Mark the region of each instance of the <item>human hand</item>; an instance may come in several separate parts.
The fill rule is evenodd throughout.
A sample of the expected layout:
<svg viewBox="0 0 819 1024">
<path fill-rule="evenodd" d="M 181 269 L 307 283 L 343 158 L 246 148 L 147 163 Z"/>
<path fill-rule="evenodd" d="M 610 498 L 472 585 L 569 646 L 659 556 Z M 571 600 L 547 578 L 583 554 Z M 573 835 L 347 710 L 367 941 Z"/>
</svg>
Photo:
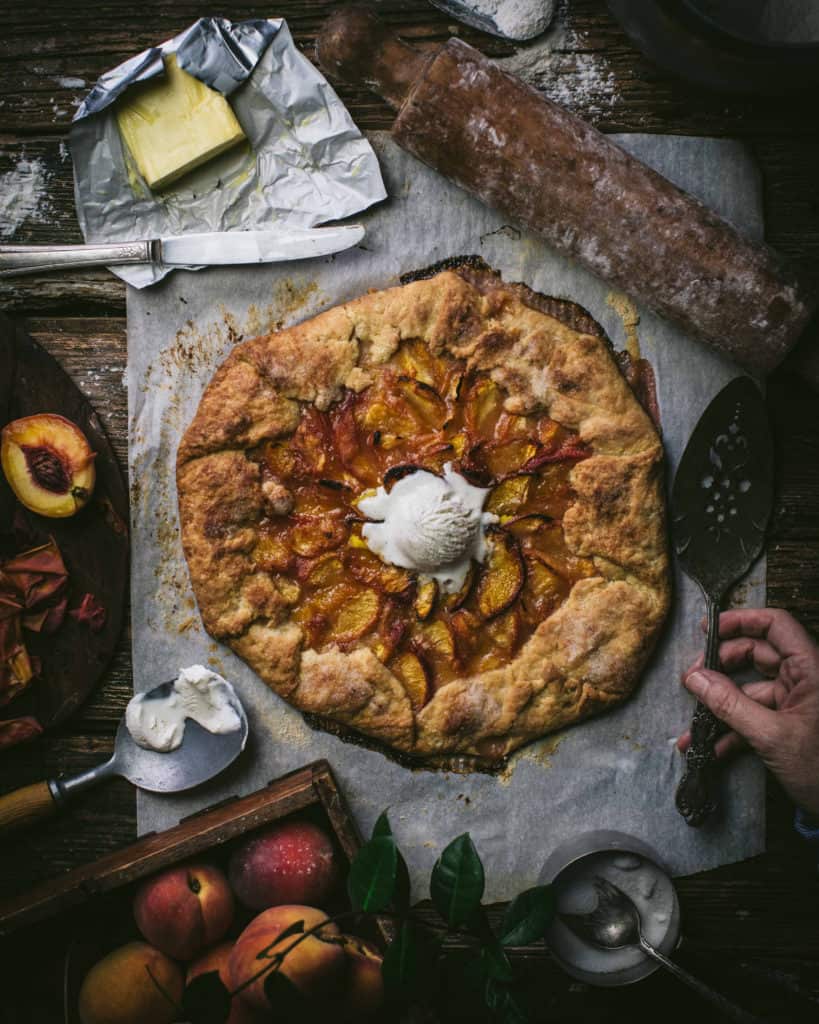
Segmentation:
<svg viewBox="0 0 819 1024">
<path fill-rule="evenodd" d="M 797 805 L 813 816 L 819 815 L 819 646 L 797 620 L 782 609 L 766 608 L 728 611 L 721 614 L 719 622 L 719 660 L 724 672 L 734 672 L 752 665 L 767 679 L 738 687 L 723 673 L 704 669 L 702 654 L 683 674 L 683 684 L 731 730 L 716 742 L 715 751 L 717 758 L 724 758 L 747 744 L 757 752 Z M 677 741 L 678 750 L 685 751 L 690 744 L 690 732 L 685 732 Z"/>
</svg>

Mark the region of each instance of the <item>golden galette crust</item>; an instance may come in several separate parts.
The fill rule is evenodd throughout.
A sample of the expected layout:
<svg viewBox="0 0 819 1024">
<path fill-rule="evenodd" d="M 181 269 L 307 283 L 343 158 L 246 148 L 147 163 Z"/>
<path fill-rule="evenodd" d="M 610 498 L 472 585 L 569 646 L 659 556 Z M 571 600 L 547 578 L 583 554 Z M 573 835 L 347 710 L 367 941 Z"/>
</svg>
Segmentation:
<svg viewBox="0 0 819 1024">
<path fill-rule="evenodd" d="M 669 607 L 669 591 L 662 477 L 662 447 L 654 426 L 619 371 L 605 338 L 577 331 L 542 311 L 540 298 L 519 285 L 506 285 L 494 274 L 447 270 L 427 279 L 363 296 L 293 327 L 238 344 L 209 384 L 178 451 L 177 476 L 183 545 L 204 625 L 212 636 L 230 646 L 277 693 L 299 709 L 328 718 L 410 755 L 468 754 L 495 759 L 529 741 L 624 700 L 634 688 Z M 361 391 L 404 340 L 421 339 L 436 353 L 448 353 L 489 376 L 507 392 L 506 409 L 515 413 L 542 411 L 579 435 L 594 453 L 574 466 L 569 479 L 575 494 L 562 522 L 568 551 L 593 560 L 598 575 L 577 581 L 566 601 L 539 626 L 508 666 L 445 684 L 416 716 L 401 682 L 368 649 L 304 651 L 301 629 L 290 619 L 299 587 L 257 568 L 252 557 L 261 519 L 282 495 L 262 491 L 260 472 L 246 451 L 263 440 L 289 436 L 298 424 L 300 402 L 326 409 L 347 387 Z"/>
</svg>

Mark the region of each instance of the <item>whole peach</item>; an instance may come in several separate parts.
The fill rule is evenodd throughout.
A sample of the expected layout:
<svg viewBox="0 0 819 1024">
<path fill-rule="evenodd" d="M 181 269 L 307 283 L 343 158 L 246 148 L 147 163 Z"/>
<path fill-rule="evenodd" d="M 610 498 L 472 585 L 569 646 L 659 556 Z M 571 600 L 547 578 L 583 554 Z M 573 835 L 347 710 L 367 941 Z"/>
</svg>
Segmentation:
<svg viewBox="0 0 819 1024">
<path fill-rule="evenodd" d="M 134 915 L 138 928 L 146 939 L 169 956 L 182 960 L 191 960 L 200 952 L 223 937 L 232 923 L 234 912 L 234 900 L 225 875 L 215 866 L 199 863 L 194 863 L 169 869 L 150 878 L 138 888 L 134 901 Z"/>
<path fill-rule="evenodd" d="M 334 849 L 328 836 L 320 827 L 305 821 L 286 821 L 277 824 L 249 838 L 235 850 L 230 860 L 228 871 L 231 884 L 239 900 L 249 908 L 259 910 L 281 904 L 321 905 L 330 894 L 337 881 L 339 872 Z"/>
<path fill-rule="evenodd" d="M 319 999 L 336 994 L 342 982 L 346 961 L 343 949 L 337 942 L 329 941 L 338 937 L 339 931 L 335 924 L 330 922 L 322 911 L 307 906 L 291 905 L 273 907 L 254 918 L 238 938 L 230 955 L 229 972 L 231 987 L 235 990 L 254 976 L 277 954 L 288 948 L 299 939 L 299 935 L 291 935 L 278 942 L 278 936 L 297 921 L 303 921 L 305 931 L 326 922 L 319 932 L 304 939 L 287 954 L 279 970 L 306 995 Z M 269 1010 L 270 1006 L 264 990 L 265 974 L 239 993 L 242 999 L 256 1008 Z"/>
<path fill-rule="evenodd" d="M 170 1024 L 178 1018 L 177 1010 L 168 997 L 179 1005 L 183 990 L 183 977 L 180 967 L 158 950 L 143 942 L 132 942 L 116 949 L 94 965 L 83 980 L 78 999 L 78 1012 L 82 1024 Z"/>
<path fill-rule="evenodd" d="M 225 942 L 209 950 L 188 967 L 186 981 L 187 986 L 198 976 L 210 972 L 217 971 L 225 987 L 230 991 L 231 985 L 228 965 L 233 943 Z M 269 1015 L 256 1010 L 248 1002 L 236 997 L 232 999 L 230 1013 L 225 1024 L 264 1024 L 269 1021 Z"/>
<path fill-rule="evenodd" d="M 353 935 L 342 935 L 342 947 L 347 958 L 348 969 L 342 1004 L 341 1019 L 348 1021 L 357 1021 L 371 1017 L 379 1010 L 383 1002 L 384 990 L 381 970 L 383 957 L 373 943 Z"/>
</svg>

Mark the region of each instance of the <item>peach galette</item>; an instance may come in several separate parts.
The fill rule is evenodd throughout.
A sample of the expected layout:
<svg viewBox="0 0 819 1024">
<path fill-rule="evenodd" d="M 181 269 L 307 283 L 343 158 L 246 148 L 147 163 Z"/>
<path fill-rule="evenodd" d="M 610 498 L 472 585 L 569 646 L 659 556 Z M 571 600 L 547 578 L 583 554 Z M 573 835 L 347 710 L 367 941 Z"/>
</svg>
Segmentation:
<svg viewBox="0 0 819 1024">
<path fill-rule="evenodd" d="M 623 700 L 634 687 L 667 611 L 669 591 L 662 485 L 662 448 L 656 429 L 621 372 L 603 332 L 580 307 L 504 283 L 490 268 L 466 264 L 337 306 L 297 326 L 240 343 L 217 371 L 179 448 L 177 471 L 183 544 L 205 628 L 244 659 L 272 689 L 298 708 L 421 759 L 462 753 L 493 762 L 520 745 Z"/>
</svg>

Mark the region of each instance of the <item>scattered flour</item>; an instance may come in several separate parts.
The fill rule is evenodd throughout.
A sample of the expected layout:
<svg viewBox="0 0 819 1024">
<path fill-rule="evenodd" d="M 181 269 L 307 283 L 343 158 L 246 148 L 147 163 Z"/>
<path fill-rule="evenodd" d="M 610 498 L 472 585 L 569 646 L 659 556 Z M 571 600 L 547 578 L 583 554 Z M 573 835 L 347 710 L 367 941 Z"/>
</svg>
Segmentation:
<svg viewBox="0 0 819 1024">
<path fill-rule="evenodd" d="M 28 160 L 25 155 L 13 170 L 0 175 L 0 238 L 11 238 L 25 221 L 41 223 L 47 220 L 50 210 L 50 203 L 47 196 L 47 190 L 49 175 L 42 160 L 38 158 Z"/>
<path fill-rule="evenodd" d="M 72 77 L 56 77 L 55 80 L 60 87 L 66 89 L 80 89 L 85 87 L 86 83 L 84 79 L 76 77 Z"/>
<path fill-rule="evenodd" d="M 466 7 L 480 16 L 490 18 L 494 23 L 499 33 L 513 40 L 525 40 L 541 34 L 549 27 L 554 11 L 554 0 L 458 0 L 456 7 Z"/>
<path fill-rule="evenodd" d="M 507 71 L 517 75 L 556 102 L 586 117 L 598 117 L 610 111 L 616 100 L 616 81 L 604 52 L 584 50 L 585 37 L 569 25 L 566 0 L 562 0 L 558 7 L 553 25 L 546 35 L 518 48 L 512 56 L 498 59 L 497 63 Z"/>
</svg>

